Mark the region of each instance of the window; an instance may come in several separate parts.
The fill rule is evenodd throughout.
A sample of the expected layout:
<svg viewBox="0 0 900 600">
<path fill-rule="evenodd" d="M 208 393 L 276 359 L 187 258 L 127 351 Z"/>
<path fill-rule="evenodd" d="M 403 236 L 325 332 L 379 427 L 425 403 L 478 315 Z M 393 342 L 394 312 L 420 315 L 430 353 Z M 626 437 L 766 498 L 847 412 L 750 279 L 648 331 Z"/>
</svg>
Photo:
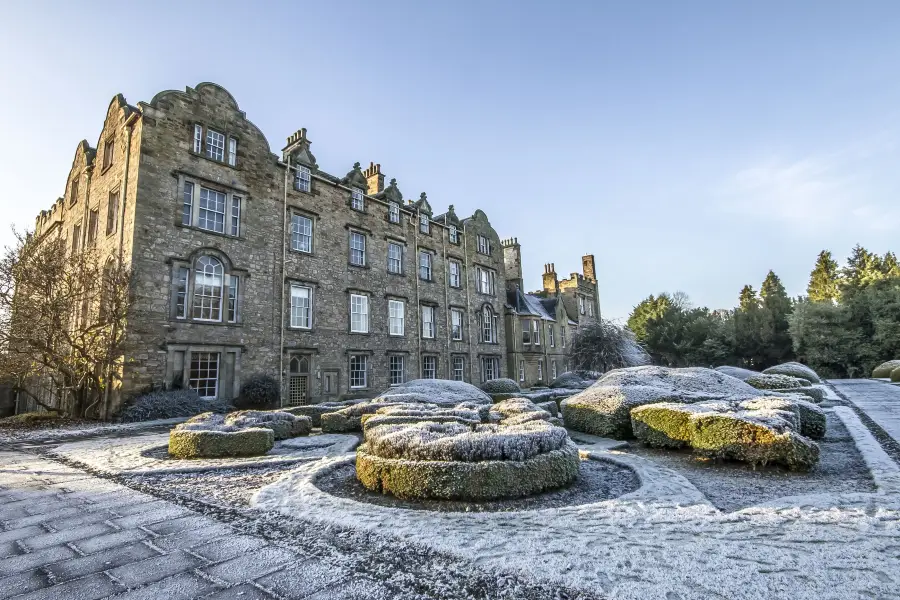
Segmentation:
<svg viewBox="0 0 900 600">
<path fill-rule="evenodd" d="M 421 306 L 422 316 L 422 338 L 435 338 L 435 308 L 431 306 Z"/>
<path fill-rule="evenodd" d="M 449 285 L 452 287 L 457 288 L 461 287 L 461 265 L 458 261 L 450 260 L 449 263 Z"/>
<path fill-rule="evenodd" d="M 458 309 L 451 309 L 451 336 L 452 340 L 463 340 L 463 312 Z"/>
<path fill-rule="evenodd" d="M 541 341 L 540 330 L 540 322 L 535 319 L 532 323 L 532 336 L 534 345 L 540 345 Z"/>
<path fill-rule="evenodd" d="M 228 304 L 227 308 L 228 312 L 228 322 L 233 323 L 237 322 L 238 318 L 238 300 L 239 278 L 233 274 L 228 277 Z"/>
<path fill-rule="evenodd" d="M 219 353 L 205 352 L 192 352 L 191 359 L 189 379 L 189 387 L 197 392 L 198 396 L 207 399 L 215 398 L 217 395 L 218 385 Z"/>
<path fill-rule="evenodd" d="M 478 252 L 482 254 L 489 255 L 491 254 L 491 246 L 490 241 L 487 237 L 479 235 L 477 238 L 477 242 Z"/>
<path fill-rule="evenodd" d="M 206 145 L 206 156 L 217 161 L 224 161 L 225 137 L 223 134 L 211 129 L 207 128 Z"/>
<path fill-rule="evenodd" d="M 557 364 L 555 360 L 554 360 L 552 361 L 551 362 L 551 377 L 554 381 L 558 376 Z"/>
<path fill-rule="evenodd" d="M 585 299 L 583 296 L 579 296 L 579 310 L 580 314 L 585 314 Z"/>
<path fill-rule="evenodd" d="M 550 348 L 555 347 L 555 342 L 554 327 L 552 324 L 548 324 L 548 334 L 549 344 Z"/>
<path fill-rule="evenodd" d="M 312 253 L 312 219 L 298 214 L 293 214 L 291 218 L 291 249 L 299 252 Z"/>
<path fill-rule="evenodd" d="M 188 287 L 189 269 L 185 267 L 181 267 L 177 269 L 175 279 L 175 317 L 178 319 L 185 319 L 187 316 L 187 303 Z"/>
<path fill-rule="evenodd" d="M 183 201 L 182 224 L 185 225 L 191 225 L 193 214 L 193 206 L 194 184 L 190 182 L 184 182 Z"/>
<path fill-rule="evenodd" d="M 88 220 L 87 239 L 88 243 L 93 243 L 96 239 L 99 222 L 99 209 L 92 209 L 89 213 Z"/>
<path fill-rule="evenodd" d="M 234 137 L 229 137 L 228 154 L 228 163 L 231 167 L 236 165 L 237 148 L 237 141 Z"/>
<path fill-rule="evenodd" d="M 365 266 L 366 254 L 366 238 L 364 234 L 352 231 L 350 233 L 350 264 L 358 266 Z"/>
<path fill-rule="evenodd" d="M 349 369 L 350 389 L 356 389 L 367 387 L 367 355 L 351 355 L 349 359 Z"/>
<path fill-rule="evenodd" d="M 80 179 L 76 178 L 72 180 L 70 188 L 70 203 L 73 204 L 77 202 L 79 190 L 79 180 Z"/>
<path fill-rule="evenodd" d="M 115 232 L 117 228 L 119 199 L 119 191 L 109 193 L 106 220 L 106 234 L 109 235 Z"/>
<path fill-rule="evenodd" d="M 497 343 L 496 318 L 491 307 L 486 305 L 482 310 L 481 324 L 482 334 L 482 342 L 487 343 Z"/>
<path fill-rule="evenodd" d="M 351 294 L 350 298 L 351 310 L 351 327 L 350 331 L 354 333 L 368 333 L 369 329 L 368 310 L 368 296 L 355 294 Z"/>
<path fill-rule="evenodd" d="M 419 275 L 421 280 L 431 281 L 432 277 L 432 256 L 430 252 L 422 250 L 419 254 L 420 258 L 420 264 L 419 266 L 420 270 Z"/>
<path fill-rule="evenodd" d="M 103 158 L 102 168 L 104 171 L 109 168 L 112 164 L 114 156 L 115 142 L 114 138 L 107 140 L 104 145 Z"/>
<path fill-rule="evenodd" d="M 561 344 L 562 348 L 566 348 L 566 328 L 565 326 L 561 326 L 560 332 L 561 338 Z"/>
<path fill-rule="evenodd" d="M 311 329 L 311 305 L 312 291 L 310 287 L 293 284 L 291 287 L 290 312 L 290 323 L 291 327 L 306 329 Z"/>
<path fill-rule="evenodd" d="M 389 316 L 389 334 L 393 336 L 401 336 L 405 335 L 405 302 L 398 300 L 388 300 Z"/>
<path fill-rule="evenodd" d="M 436 356 L 422 356 L 422 378 L 427 379 L 436 379 Z"/>
<path fill-rule="evenodd" d="M 428 214 L 420 214 L 420 232 L 428 234 L 430 231 L 430 222 Z"/>
<path fill-rule="evenodd" d="M 482 357 L 482 381 L 488 381 L 499 377 L 499 360 L 494 357 Z"/>
<path fill-rule="evenodd" d="M 73 226 L 72 243 L 72 253 L 78 252 L 80 248 L 81 236 L 81 224 L 77 224 Z"/>
<path fill-rule="evenodd" d="M 241 198 L 237 196 L 232 196 L 231 215 L 230 234 L 233 236 L 239 236 L 240 226 Z"/>
<path fill-rule="evenodd" d="M 494 295 L 494 291 L 495 275 L 493 271 L 481 268 L 476 266 L 477 291 L 484 294 Z"/>
<path fill-rule="evenodd" d="M 525 381 L 525 362 L 520 360 L 519 365 L 519 379 L 520 383 Z"/>
<path fill-rule="evenodd" d="M 400 212 L 399 205 L 395 202 L 389 202 L 389 221 L 392 223 L 400 223 Z"/>
<path fill-rule="evenodd" d="M 221 308 L 224 271 L 222 263 L 216 258 L 209 256 L 201 256 L 196 262 L 194 286 L 192 318 L 200 320 L 211 321 L 221 321 Z"/>
<path fill-rule="evenodd" d="M 403 249 L 401 244 L 390 242 L 388 244 L 388 272 L 392 273 L 401 274 L 403 270 L 402 265 Z"/>
<path fill-rule="evenodd" d="M 543 358 L 540 358 L 538 362 L 538 380 L 541 381 L 543 380 Z"/>
<path fill-rule="evenodd" d="M 531 345 L 530 325 L 528 321 L 522 321 L 522 341 L 523 345 Z"/>
<path fill-rule="evenodd" d="M 452 374 L 453 380 L 460 381 L 464 381 L 465 369 L 465 361 L 464 357 L 460 356 L 454 356 L 452 359 Z"/>
<path fill-rule="evenodd" d="M 199 217 L 198 226 L 202 229 L 224 233 L 226 195 L 221 192 L 201 187 L 200 190 Z"/>
<path fill-rule="evenodd" d="M 365 210 L 364 197 L 363 191 L 358 188 L 352 188 L 351 193 L 351 206 L 354 210 L 363 211 Z"/>
<path fill-rule="evenodd" d="M 194 133 L 193 148 L 194 152 L 199 153 L 202 151 L 202 125 L 198 124 L 195 124 L 194 129 Z"/>
<path fill-rule="evenodd" d="M 390 385 L 396 385 L 404 383 L 405 379 L 404 357 L 400 355 L 390 355 L 389 359 L 390 379 Z"/>
<path fill-rule="evenodd" d="M 299 191 L 306 192 L 310 192 L 311 188 L 311 172 L 309 168 L 304 166 L 298 166 L 295 175 L 295 188 Z"/>
<path fill-rule="evenodd" d="M 450 225 L 448 234 L 450 243 L 458 244 L 458 228 L 454 225 Z"/>
<path fill-rule="evenodd" d="M 587 306 L 588 310 L 588 314 L 589 316 L 593 316 L 593 303 L 588 303 Z"/>
</svg>

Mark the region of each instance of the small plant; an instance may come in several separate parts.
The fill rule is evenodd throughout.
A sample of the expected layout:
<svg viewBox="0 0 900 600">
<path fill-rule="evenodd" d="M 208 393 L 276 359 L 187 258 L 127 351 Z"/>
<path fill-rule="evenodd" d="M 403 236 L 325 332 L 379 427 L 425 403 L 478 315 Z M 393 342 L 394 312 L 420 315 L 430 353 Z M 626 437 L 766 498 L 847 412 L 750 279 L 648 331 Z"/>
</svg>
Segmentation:
<svg viewBox="0 0 900 600">
<path fill-rule="evenodd" d="M 225 413 L 230 407 L 226 401 L 214 399 L 201 399 L 193 389 L 174 389 L 169 391 L 160 390 L 152 391 L 141 395 L 135 398 L 123 409 L 119 416 L 119 420 L 123 422 L 131 422 L 192 416 L 206 412 Z"/>
<path fill-rule="evenodd" d="M 269 375 L 261 374 L 254 374 L 247 378 L 242 387 L 240 393 L 240 400 L 242 405 L 257 406 L 263 406 L 278 403 L 280 399 L 280 387 L 277 381 Z"/>
</svg>

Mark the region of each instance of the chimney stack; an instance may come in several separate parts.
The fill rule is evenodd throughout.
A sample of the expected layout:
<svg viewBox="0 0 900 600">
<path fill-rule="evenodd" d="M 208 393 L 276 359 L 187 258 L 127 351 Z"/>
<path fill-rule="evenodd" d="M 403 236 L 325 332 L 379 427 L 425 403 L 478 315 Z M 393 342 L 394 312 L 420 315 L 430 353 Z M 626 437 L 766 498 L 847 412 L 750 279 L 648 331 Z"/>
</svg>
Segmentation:
<svg viewBox="0 0 900 600">
<path fill-rule="evenodd" d="M 380 164 L 376 164 L 371 161 L 369 167 L 364 170 L 362 174 L 366 177 L 368 187 L 367 192 L 368 195 L 374 195 L 383 191 L 385 187 L 384 180 L 384 176 L 381 172 Z"/>
<path fill-rule="evenodd" d="M 590 282 L 595 283 L 597 282 L 595 268 L 595 262 L 594 255 L 590 254 L 582 257 L 583 269 L 583 274 L 584 278 Z"/>
<path fill-rule="evenodd" d="M 555 268 L 555 264 L 550 263 L 544 265 L 543 284 L 544 292 L 554 297 L 558 292 L 558 280 Z"/>
<path fill-rule="evenodd" d="M 501 241 L 508 289 L 513 290 L 517 287 L 521 289 L 523 286 L 523 282 L 521 260 L 521 251 L 517 238 L 508 238 Z"/>
</svg>

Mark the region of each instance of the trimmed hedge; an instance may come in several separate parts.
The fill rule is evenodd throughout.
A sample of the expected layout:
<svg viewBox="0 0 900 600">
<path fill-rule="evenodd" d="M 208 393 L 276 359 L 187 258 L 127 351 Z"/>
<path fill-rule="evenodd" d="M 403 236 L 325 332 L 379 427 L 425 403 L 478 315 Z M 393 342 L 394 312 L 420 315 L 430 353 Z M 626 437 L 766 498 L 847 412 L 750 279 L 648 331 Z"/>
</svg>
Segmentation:
<svg viewBox="0 0 900 600">
<path fill-rule="evenodd" d="M 891 360 L 881 364 L 874 369 L 872 373 L 872 378 L 888 378 L 891 376 L 891 372 L 895 369 L 900 368 L 900 360 Z"/>
<path fill-rule="evenodd" d="M 745 382 L 755 388 L 763 390 L 776 390 L 805 387 L 810 385 L 811 381 L 791 376 L 772 374 L 756 374 L 745 379 Z"/>
<path fill-rule="evenodd" d="M 275 404 L 279 402 L 281 397 L 280 385 L 273 377 L 263 374 L 254 374 L 247 378 L 243 383 L 240 390 L 240 399 L 245 405 L 262 406 Z"/>
<path fill-rule="evenodd" d="M 517 382 L 508 378 L 499 378 L 497 379 L 489 380 L 485 382 L 480 386 L 482 390 L 489 394 L 500 394 L 517 393 L 521 391 L 521 389 Z"/>
<path fill-rule="evenodd" d="M 271 429 L 263 428 L 250 428 L 236 431 L 196 430 L 173 429 L 170 433 L 168 450 L 170 455 L 176 458 L 186 459 L 197 458 L 212 458 L 263 455 L 273 447 L 275 439 L 274 433 Z"/>
<path fill-rule="evenodd" d="M 765 374 L 785 375 L 805 379 L 813 383 L 821 383 L 820 377 L 809 367 L 797 362 L 788 362 L 768 368 L 762 371 Z"/>
<path fill-rule="evenodd" d="M 731 366 L 720 366 L 715 368 L 715 370 L 741 380 L 745 381 L 750 377 L 760 374 L 759 372 L 739 367 Z"/>
</svg>

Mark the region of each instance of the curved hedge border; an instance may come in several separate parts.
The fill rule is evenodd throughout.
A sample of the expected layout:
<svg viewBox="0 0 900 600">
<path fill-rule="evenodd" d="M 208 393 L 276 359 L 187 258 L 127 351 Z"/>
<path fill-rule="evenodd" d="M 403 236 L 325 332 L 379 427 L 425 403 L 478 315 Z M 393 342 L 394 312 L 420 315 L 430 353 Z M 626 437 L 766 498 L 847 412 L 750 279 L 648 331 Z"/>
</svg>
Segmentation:
<svg viewBox="0 0 900 600">
<path fill-rule="evenodd" d="M 210 458 L 263 455 L 274 446 L 275 436 L 273 430 L 266 428 L 249 428 L 238 431 L 192 430 L 174 429 L 170 432 L 168 450 L 170 455 L 176 458 Z"/>
</svg>

